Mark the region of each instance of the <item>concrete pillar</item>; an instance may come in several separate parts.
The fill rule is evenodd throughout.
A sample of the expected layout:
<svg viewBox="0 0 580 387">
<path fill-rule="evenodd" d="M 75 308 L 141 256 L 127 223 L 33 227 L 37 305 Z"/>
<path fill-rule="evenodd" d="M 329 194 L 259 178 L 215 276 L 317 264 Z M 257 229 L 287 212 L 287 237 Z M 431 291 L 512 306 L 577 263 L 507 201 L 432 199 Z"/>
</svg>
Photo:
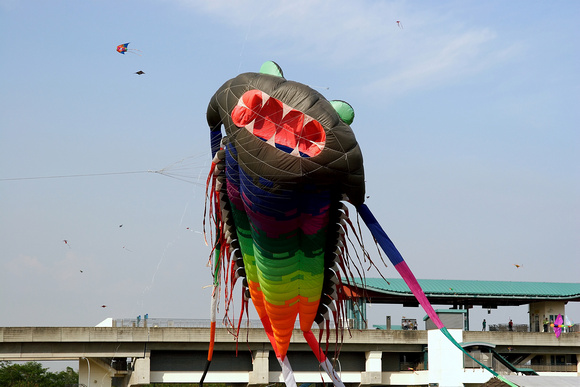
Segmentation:
<svg viewBox="0 0 580 387">
<path fill-rule="evenodd" d="M 99 359 L 81 358 L 79 360 L 79 384 L 83 384 L 89 387 L 111 387 L 111 381 L 115 371 Z"/>
<path fill-rule="evenodd" d="M 138 385 L 143 384 L 150 384 L 150 360 L 149 356 L 144 358 L 138 358 L 134 360 L 134 368 L 129 379 L 128 386 Z"/>
<path fill-rule="evenodd" d="M 361 372 L 361 385 L 373 385 L 382 384 L 382 351 L 369 351 L 365 353 L 366 360 L 365 365 L 365 372 Z"/>
<path fill-rule="evenodd" d="M 269 383 L 269 350 L 257 350 L 253 352 L 253 370 L 249 374 L 249 385 L 263 385 Z"/>
</svg>

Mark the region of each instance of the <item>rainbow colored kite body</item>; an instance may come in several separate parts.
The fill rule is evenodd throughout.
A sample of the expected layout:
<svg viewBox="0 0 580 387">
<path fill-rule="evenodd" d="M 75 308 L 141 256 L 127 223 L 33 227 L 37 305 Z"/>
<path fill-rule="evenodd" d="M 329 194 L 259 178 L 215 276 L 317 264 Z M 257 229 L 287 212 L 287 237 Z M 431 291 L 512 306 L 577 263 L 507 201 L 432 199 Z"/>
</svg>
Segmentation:
<svg viewBox="0 0 580 387">
<path fill-rule="evenodd" d="M 124 54 L 128 51 L 128 47 L 129 43 L 124 43 L 126 44 L 121 44 L 117 46 L 116 51 L 119 53 Z"/>
</svg>

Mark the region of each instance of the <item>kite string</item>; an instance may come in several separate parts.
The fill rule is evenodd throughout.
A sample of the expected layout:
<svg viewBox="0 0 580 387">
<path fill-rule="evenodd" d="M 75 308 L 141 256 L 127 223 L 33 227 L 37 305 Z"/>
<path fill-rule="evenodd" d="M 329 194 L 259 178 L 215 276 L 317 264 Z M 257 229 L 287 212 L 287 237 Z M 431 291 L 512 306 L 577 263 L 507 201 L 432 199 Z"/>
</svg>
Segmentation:
<svg viewBox="0 0 580 387">
<path fill-rule="evenodd" d="M 202 154 L 186 157 L 157 170 L 144 170 L 132 171 L 114 172 L 92 173 L 80 174 L 58 175 L 23 177 L 4 178 L 0 178 L 0 181 L 15 181 L 30 180 L 53 179 L 89 177 L 119 175 L 139 174 L 148 173 L 154 173 L 179 180 L 194 184 L 199 184 L 201 170 L 199 162 L 193 162 L 185 163 L 189 160 L 207 156 L 207 151 Z M 189 175 L 184 172 L 195 167 L 200 170 L 194 175 Z M 202 167 L 206 168 L 206 162 Z"/>
<path fill-rule="evenodd" d="M 237 74 L 241 73 L 241 68 L 246 45 L 249 36 L 253 26 L 256 15 L 260 14 L 261 16 L 262 12 L 256 12 L 256 11 L 251 13 L 252 16 L 250 20 L 247 24 L 247 28 L 244 40 L 241 47 L 239 57 L 240 57 Z"/>
<path fill-rule="evenodd" d="M 144 297 L 146 293 L 152 289 L 155 281 L 156 276 L 160 268 L 166 257 L 168 249 L 174 245 L 181 237 L 181 233 L 178 233 L 177 237 L 175 237 L 172 241 L 168 242 L 163 251 L 160 259 L 157 264 L 157 266 L 153 274 L 150 284 L 145 287 L 142 293 L 142 299 L 140 305 L 142 308 L 144 305 Z M 181 228 L 186 213 L 190 202 L 187 202 L 179 223 L 179 228 Z"/>
<path fill-rule="evenodd" d="M 136 174 L 145 173 L 149 173 L 156 172 L 158 171 L 144 170 L 142 171 L 115 172 L 101 173 L 84 174 L 62 175 L 43 176 L 29 177 L 5 178 L 0 178 L 0 181 L 9 181 L 28 180 L 51 179 L 66 178 L 85 177 L 98 176 L 117 175 Z"/>
</svg>

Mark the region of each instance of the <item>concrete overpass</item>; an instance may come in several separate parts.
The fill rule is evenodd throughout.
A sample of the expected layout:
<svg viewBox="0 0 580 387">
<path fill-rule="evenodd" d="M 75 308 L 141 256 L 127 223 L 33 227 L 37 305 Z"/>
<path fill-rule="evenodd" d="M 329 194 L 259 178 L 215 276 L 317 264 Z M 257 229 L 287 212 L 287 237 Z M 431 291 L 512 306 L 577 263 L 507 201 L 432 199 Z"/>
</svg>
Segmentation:
<svg viewBox="0 0 580 387">
<path fill-rule="evenodd" d="M 0 360 L 24 361 L 79 360 L 79 382 L 90 387 L 129 386 L 153 383 L 198 383 L 203 370 L 209 339 L 209 328 L 147 327 L 0 327 Z M 434 382 L 436 350 L 433 337 L 438 331 L 351 330 L 345 333 L 337 368 L 344 382 L 351 385 L 427 385 Z M 241 329 L 238 344 L 226 328 L 217 329 L 214 361 L 205 382 L 247 385 L 255 385 L 282 382 L 281 371 L 265 334 L 261 328 Z M 525 332 L 482 332 L 453 330 L 459 341 L 473 343 L 482 342 L 495 344 L 495 350 L 503 355 L 524 363 L 537 356 L 565 356 L 580 360 L 580 332 L 565 333 L 558 339 L 551 333 Z M 291 341 L 289 357 L 299 383 L 329 381 L 319 370 L 317 363 L 301 333 L 297 329 Z M 463 384 L 467 386 L 483 384 L 492 375 L 478 368 L 465 368 L 461 355 L 458 361 Z M 575 378 L 580 378 L 580 370 L 577 360 L 565 374 Z M 331 331 L 329 352 L 334 351 L 335 331 Z M 424 371 L 427 352 L 432 354 L 428 369 Z M 462 353 L 455 349 L 454 355 Z"/>
</svg>

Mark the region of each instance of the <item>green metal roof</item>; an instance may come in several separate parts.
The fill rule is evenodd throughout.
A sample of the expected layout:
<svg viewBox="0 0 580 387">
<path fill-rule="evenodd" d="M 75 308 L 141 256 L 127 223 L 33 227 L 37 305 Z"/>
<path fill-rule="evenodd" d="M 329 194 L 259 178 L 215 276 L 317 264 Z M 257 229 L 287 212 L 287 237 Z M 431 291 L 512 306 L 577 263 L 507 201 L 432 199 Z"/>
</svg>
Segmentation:
<svg viewBox="0 0 580 387">
<path fill-rule="evenodd" d="M 455 280 L 422 279 L 417 280 L 428 298 L 465 299 L 475 300 L 480 299 L 506 300 L 510 299 L 529 302 L 551 300 L 580 301 L 580 283 L 523 282 L 507 281 L 456 280 Z M 399 278 L 388 279 L 376 278 L 367 278 L 363 280 L 356 278 L 350 282 L 356 287 L 372 293 L 375 299 L 380 296 L 391 297 L 395 296 L 406 297 L 413 295 L 403 279 Z M 343 284 L 348 285 L 347 281 L 343 278 Z"/>
</svg>

